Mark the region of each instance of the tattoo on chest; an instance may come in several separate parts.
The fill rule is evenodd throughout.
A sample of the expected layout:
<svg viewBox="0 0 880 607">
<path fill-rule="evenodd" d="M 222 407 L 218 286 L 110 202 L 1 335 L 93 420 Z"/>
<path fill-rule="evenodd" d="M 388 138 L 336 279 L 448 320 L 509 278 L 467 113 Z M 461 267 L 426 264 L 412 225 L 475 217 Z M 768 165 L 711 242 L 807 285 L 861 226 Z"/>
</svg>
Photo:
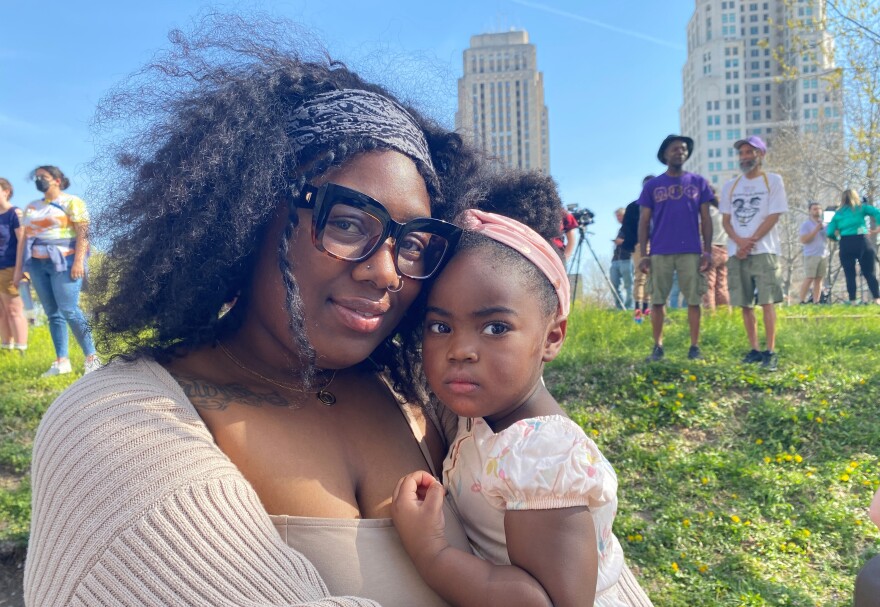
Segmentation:
<svg viewBox="0 0 880 607">
<path fill-rule="evenodd" d="M 232 384 L 220 385 L 187 377 L 175 376 L 175 378 L 192 404 L 198 408 L 210 410 L 226 410 L 232 403 L 251 407 L 271 406 L 288 408 L 292 404 L 279 394 L 273 391 L 258 393 L 241 384 Z"/>
</svg>

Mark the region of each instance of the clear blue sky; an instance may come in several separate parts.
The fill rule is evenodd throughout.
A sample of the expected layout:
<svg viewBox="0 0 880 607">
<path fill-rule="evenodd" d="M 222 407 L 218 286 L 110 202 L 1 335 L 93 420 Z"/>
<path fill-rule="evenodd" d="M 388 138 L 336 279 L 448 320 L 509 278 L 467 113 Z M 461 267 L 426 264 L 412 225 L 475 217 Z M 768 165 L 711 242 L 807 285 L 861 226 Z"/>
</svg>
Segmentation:
<svg viewBox="0 0 880 607">
<path fill-rule="evenodd" d="M 665 135 L 678 131 L 682 89 L 681 72 L 686 56 L 686 26 L 695 6 L 691 0 L 632 0 L 625 2 L 585 0 L 450 0 L 426 2 L 407 0 L 269 0 L 245 6 L 293 19 L 312 30 L 335 57 L 417 101 L 440 122 L 453 127 L 457 82 L 462 70 L 462 54 L 473 34 L 524 28 L 537 48 L 538 65 L 544 76 L 546 103 L 549 109 L 551 173 L 558 182 L 564 202 L 592 209 L 598 217 L 590 240 L 601 257 L 609 254 L 617 226 L 612 211 L 637 197 L 643 175 L 663 171 L 654 154 Z M 157 49 L 168 47 L 167 32 L 174 27 L 186 29 L 201 9 L 236 7 L 191 0 L 151 0 L 147 2 L 72 1 L 46 0 L 38 3 L 4 2 L 0 58 L 3 85 L 0 94 L 0 174 L 15 185 L 14 203 L 22 206 L 39 195 L 27 176 L 38 164 L 57 164 L 73 181 L 68 191 L 85 197 L 92 208 L 100 206 L 100 200 L 88 200 L 90 176 L 87 164 L 95 154 L 90 128 L 95 106 L 108 89 L 149 60 Z"/>
</svg>

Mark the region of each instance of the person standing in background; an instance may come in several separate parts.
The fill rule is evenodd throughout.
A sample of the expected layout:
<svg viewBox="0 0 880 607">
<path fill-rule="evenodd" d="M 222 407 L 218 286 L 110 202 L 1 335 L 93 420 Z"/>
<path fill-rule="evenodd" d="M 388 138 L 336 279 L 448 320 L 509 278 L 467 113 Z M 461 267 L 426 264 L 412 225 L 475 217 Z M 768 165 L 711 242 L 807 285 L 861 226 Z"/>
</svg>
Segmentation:
<svg viewBox="0 0 880 607">
<path fill-rule="evenodd" d="M 72 369 L 68 354 L 68 325 L 72 331 L 85 356 L 85 374 L 101 367 L 87 321 L 79 305 L 79 297 L 86 270 L 86 259 L 89 247 L 88 236 L 89 217 L 84 200 L 63 192 L 71 183 L 58 167 L 47 165 L 35 169 L 33 176 L 36 187 L 45 197 L 27 204 L 22 221 L 26 238 L 19 241 L 17 260 L 13 279 L 16 285 L 23 279 L 24 272 L 28 272 L 32 283 L 45 310 L 56 355 L 56 359 L 42 377 L 71 373 Z"/>
<path fill-rule="evenodd" d="M 638 322 L 643 315 L 650 315 L 649 296 L 646 287 L 648 274 L 639 270 L 641 255 L 638 239 L 640 208 L 637 199 L 627 205 L 624 216 L 623 225 L 626 242 L 628 244 L 632 238 L 632 262 L 634 270 L 633 287 L 633 292 L 635 303 L 635 317 Z M 648 175 L 642 179 L 642 187 L 656 176 Z"/>
<path fill-rule="evenodd" d="M 731 305 L 741 307 L 744 326 L 751 349 L 741 360 L 745 363 L 760 363 L 765 370 L 774 371 L 778 368 L 778 357 L 775 350 L 776 324 L 775 304 L 783 301 L 782 279 L 777 258 L 781 248 L 777 225 L 780 216 L 788 210 L 784 184 L 781 175 L 763 172 L 763 162 L 768 147 L 757 135 L 735 142 L 742 174 L 723 185 L 719 208 L 723 216 L 723 225 L 729 237 L 728 250 L 729 256 L 728 265 Z M 767 350 L 760 351 L 757 331 L 757 319 L 754 308 L 756 303 L 762 307 Z"/>
<path fill-rule="evenodd" d="M 655 362 L 664 358 L 663 331 L 666 301 L 669 297 L 674 275 L 678 272 L 683 294 L 688 303 L 688 318 L 690 345 L 687 356 L 691 360 L 703 358 L 699 346 L 701 308 L 699 303 L 706 288 L 704 273 L 710 265 L 712 226 L 708 210 L 709 203 L 713 196 L 706 178 L 683 170 L 683 166 L 693 149 L 693 139 L 680 135 L 670 135 L 662 142 L 656 157 L 669 168 L 666 172 L 646 183 L 639 199 L 641 209 L 639 229 L 639 244 L 642 256 L 639 272 L 651 271 L 652 323 L 654 346 L 646 361 Z M 646 251 L 650 240 L 650 257 Z"/>
<path fill-rule="evenodd" d="M 632 250 L 627 248 L 628 243 L 624 224 L 625 208 L 618 208 L 615 212 L 616 219 L 621 225 L 614 241 L 614 248 L 612 260 L 610 267 L 610 279 L 616 293 L 615 304 L 618 309 L 632 310 L 633 304 L 633 279 Z M 635 245 L 634 241 L 630 239 L 629 243 Z"/>
<path fill-rule="evenodd" d="M 7 179 L 0 177 L 0 349 L 9 350 L 26 351 L 28 342 L 28 325 L 24 312 L 23 302 L 14 279 L 19 240 L 23 239 L 23 229 L 20 224 L 21 210 L 13 206 L 10 201 L 13 195 L 13 187 Z"/>
<path fill-rule="evenodd" d="M 880 304 L 880 292 L 875 272 L 876 268 L 876 256 L 867 238 L 868 230 L 865 221 L 866 217 L 880 218 L 880 211 L 873 206 L 862 204 L 859 194 L 853 189 L 848 189 L 843 192 L 840 205 L 827 227 L 827 236 L 840 241 L 839 252 L 840 262 L 844 272 L 849 304 L 857 303 L 856 275 L 855 270 L 857 260 L 874 302 Z"/>
<path fill-rule="evenodd" d="M 719 203 L 714 187 L 709 187 L 715 195 L 709 206 L 709 212 L 713 228 L 711 255 L 712 261 L 711 268 L 705 273 L 707 284 L 707 291 L 703 298 L 703 307 L 713 311 L 720 305 L 729 306 L 730 301 L 729 297 L 727 276 L 728 244 L 728 237 L 722 225 L 722 215 L 718 209 Z"/>
<path fill-rule="evenodd" d="M 803 246 L 804 280 L 799 291 L 799 303 L 805 304 L 808 291 L 812 290 L 812 303 L 816 304 L 820 302 L 823 279 L 827 270 L 829 252 L 827 246 L 827 237 L 822 215 L 823 211 L 821 206 L 815 202 L 811 202 L 808 208 L 809 217 L 801 225 L 799 231 L 799 239 Z"/>
</svg>

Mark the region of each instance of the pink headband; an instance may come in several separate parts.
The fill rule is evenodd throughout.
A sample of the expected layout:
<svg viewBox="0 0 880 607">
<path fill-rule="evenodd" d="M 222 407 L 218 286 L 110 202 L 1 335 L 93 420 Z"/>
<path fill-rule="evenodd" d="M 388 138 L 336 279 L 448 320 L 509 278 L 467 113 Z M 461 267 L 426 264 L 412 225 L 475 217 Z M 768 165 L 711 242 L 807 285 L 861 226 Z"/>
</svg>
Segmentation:
<svg viewBox="0 0 880 607">
<path fill-rule="evenodd" d="M 469 209 L 462 213 L 460 221 L 463 229 L 481 234 L 514 249 L 535 265 L 549 280 L 556 291 L 559 301 L 559 311 L 562 316 L 567 318 L 570 310 L 570 286 L 565 267 L 559 255 L 550 243 L 535 231 L 522 223 L 505 216 L 473 209 Z"/>
</svg>

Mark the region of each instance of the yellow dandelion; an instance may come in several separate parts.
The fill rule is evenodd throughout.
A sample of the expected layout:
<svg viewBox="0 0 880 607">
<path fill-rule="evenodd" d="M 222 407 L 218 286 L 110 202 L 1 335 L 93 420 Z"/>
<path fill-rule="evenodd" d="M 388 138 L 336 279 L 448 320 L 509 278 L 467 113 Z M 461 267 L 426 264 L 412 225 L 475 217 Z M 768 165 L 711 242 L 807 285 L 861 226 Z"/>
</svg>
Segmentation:
<svg viewBox="0 0 880 607">
<path fill-rule="evenodd" d="M 797 454 L 794 456 L 794 460 L 796 463 L 800 463 L 803 461 L 803 457 L 801 455 Z"/>
<path fill-rule="evenodd" d="M 690 375 L 688 379 L 693 382 L 695 382 L 697 379 L 698 378 L 694 375 Z"/>
<path fill-rule="evenodd" d="M 704 564 L 698 566 L 698 571 L 701 573 L 706 573 L 708 570 L 708 566 Z"/>
<path fill-rule="evenodd" d="M 755 440 L 755 444 L 760 445 L 764 443 L 763 439 L 759 438 Z"/>
<path fill-rule="evenodd" d="M 844 482 L 848 482 L 850 480 L 850 476 L 849 475 L 844 473 L 838 479 Z"/>
<path fill-rule="evenodd" d="M 689 519 L 684 519 L 682 523 L 683 526 L 686 527 L 690 527 L 691 523 Z"/>
<path fill-rule="evenodd" d="M 820 424 L 823 423 L 823 419 L 820 417 L 816 417 L 815 421 Z"/>
<path fill-rule="evenodd" d="M 807 477 L 809 477 L 813 476 L 813 471 L 808 471 L 806 474 Z"/>
<path fill-rule="evenodd" d="M 597 436 L 599 435 L 599 431 L 595 429 L 592 429 L 591 432 L 593 436 Z"/>
<path fill-rule="evenodd" d="M 675 406 L 680 407 L 682 405 L 681 401 L 676 400 L 675 402 Z"/>
<path fill-rule="evenodd" d="M 709 511 L 708 513 L 708 517 L 714 517 L 714 513 L 713 511 Z"/>
<path fill-rule="evenodd" d="M 679 570 L 679 566 L 676 562 L 672 562 L 671 567 L 674 572 L 678 572 Z"/>
<path fill-rule="evenodd" d="M 702 477 L 701 479 L 701 483 L 705 485 L 709 483 L 709 479 L 706 477 Z"/>
<path fill-rule="evenodd" d="M 750 526 L 751 525 L 751 521 L 749 520 L 747 520 L 742 523 L 746 526 Z"/>
<path fill-rule="evenodd" d="M 683 393 L 679 392 L 677 394 L 677 398 L 682 399 L 680 398 L 684 398 L 684 397 Z"/>
<path fill-rule="evenodd" d="M 855 523 L 857 526 L 861 526 L 862 525 L 862 521 L 856 518 Z"/>
<path fill-rule="evenodd" d="M 740 523 L 741 519 L 737 515 L 733 515 L 729 518 L 735 523 Z"/>
<path fill-rule="evenodd" d="M 822 404 L 823 406 L 828 404 L 828 401 L 824 399 L 823 398 L 820 402 L 821 406 Z"/>
<path fill-rule="evenodd" d="M 770 463 L 772 460 L 769 456 L 765 456 L 763 459 L 765 463 Z"/>
<path fill-rule="evenodd" d="M 635 541 L 640 542 L 643 540 L 643 536 L 640 534 L 636 534 L 635 537 Z"/>
<path fill-rule="evenodd" d="M 859 380 L 859 384 L 865 385 L 864 384 L 866 383 L 864 378 L 863 378 Z"/>
<path fill-rule="evenodd" d="M 859 463 L 855 461 L 851 461 L 849 464 L 850 467 L 854 469 L 858 467 Z"/>
<path fill-rule="evenodd" d="M 804 537 L 810 537 L 811 533 L 808 529 L 804 529 L 802 532 Z"/>
<path fill-rule="evenodd" d="M 793 456 L 789 454 L 786 454 L 784 457 L 785 461 L 791 461 L 793 460 Z"/>
</svg>

